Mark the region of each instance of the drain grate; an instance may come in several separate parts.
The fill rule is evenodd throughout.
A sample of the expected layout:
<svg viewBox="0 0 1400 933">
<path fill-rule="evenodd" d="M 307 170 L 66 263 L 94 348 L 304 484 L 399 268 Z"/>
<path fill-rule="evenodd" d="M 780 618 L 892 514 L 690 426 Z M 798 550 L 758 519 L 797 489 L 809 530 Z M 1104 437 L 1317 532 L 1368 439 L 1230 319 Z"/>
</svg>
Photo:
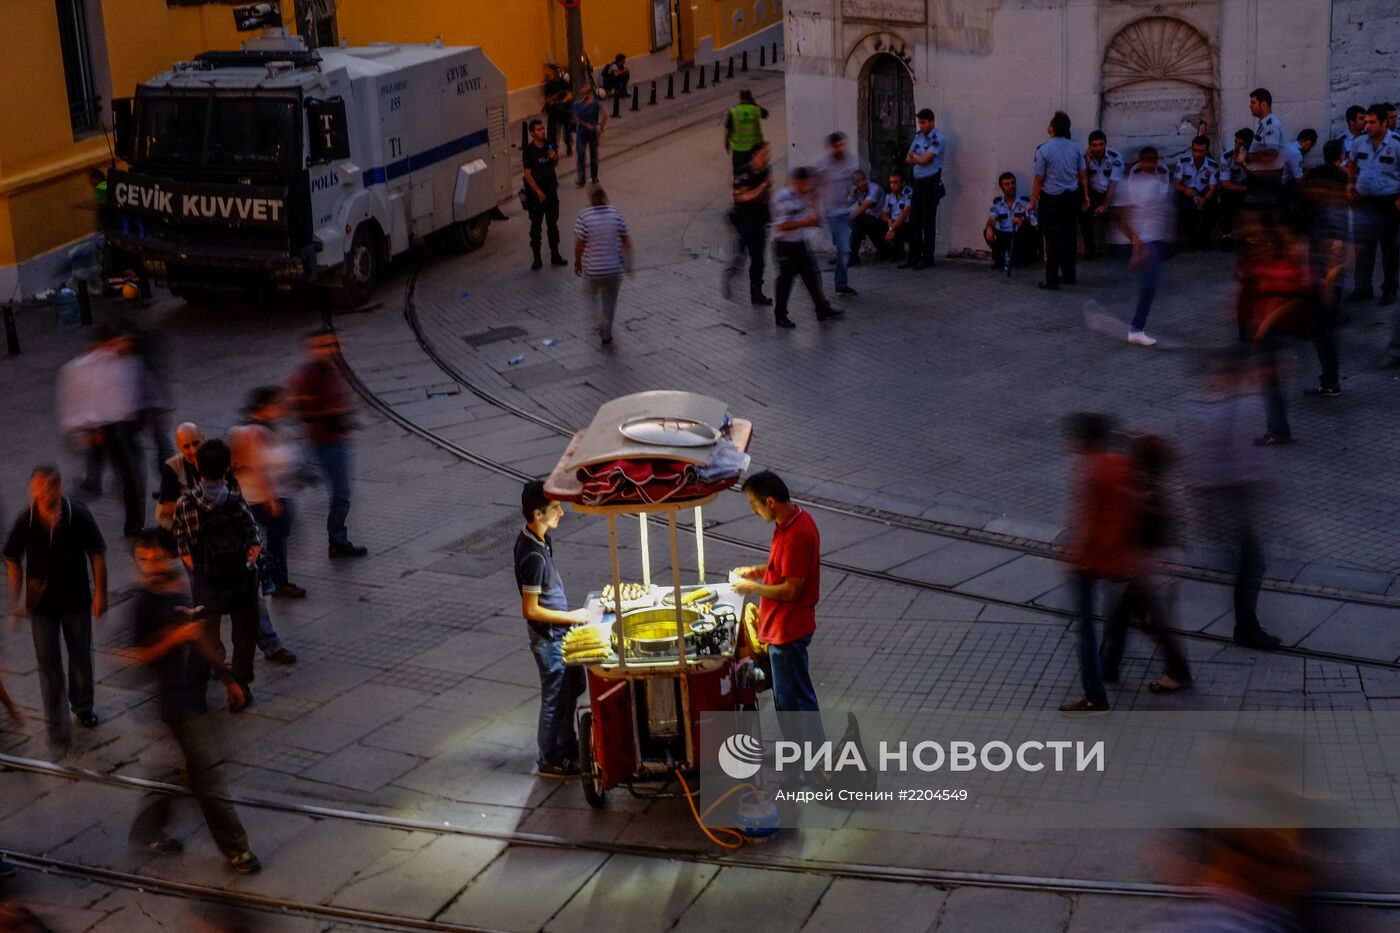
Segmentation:
<svg viewBox="0 0 1400 933">
<path fill-rule="evenodd" d="M 510 551 L 521 528 L 522 520 L 518 515 L 508 515 L 436 549 L 442 552 L 481 558 L 495 557 Z"/>
<path fill-rule="evenodd" d="M 527 336 L 527 331 L 517 326 L 509 326 L 495 327 L 484 331 L 463 335 L 462 339 L 469 345 L 475 348 L 480 348 L 498 342 Z"/>
</svg>

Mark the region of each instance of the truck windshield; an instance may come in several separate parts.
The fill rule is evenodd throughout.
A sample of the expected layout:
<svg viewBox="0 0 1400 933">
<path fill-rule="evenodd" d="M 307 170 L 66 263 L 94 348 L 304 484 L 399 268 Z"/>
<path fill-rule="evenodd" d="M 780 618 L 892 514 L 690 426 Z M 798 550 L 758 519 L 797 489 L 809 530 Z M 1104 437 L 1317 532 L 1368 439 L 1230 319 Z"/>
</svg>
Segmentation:
<svg viewBox="0 0 1400 933">
<path fill-rule="evenodd" d="M 259 98 L 212 96 L 144 96 L 139 106 L 138 163 L 180 163 L 209 170 L 290 169 L 297 167 L 301 141 L 298 102 L 292 98 Z"/>
</svg>

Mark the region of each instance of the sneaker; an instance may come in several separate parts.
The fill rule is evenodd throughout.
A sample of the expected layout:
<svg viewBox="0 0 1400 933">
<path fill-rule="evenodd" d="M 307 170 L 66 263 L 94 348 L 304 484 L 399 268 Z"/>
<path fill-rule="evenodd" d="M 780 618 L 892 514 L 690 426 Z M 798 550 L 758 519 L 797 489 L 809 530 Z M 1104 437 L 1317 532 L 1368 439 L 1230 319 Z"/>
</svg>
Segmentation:
<svg viewBox="0 0 1400 933">
<path fill-rule="evenodd" d="M 560 762 L 551 764 L 541 763 L 537 764 L 537 775 L 542 778 L 565 779 L 576 777 L 581 773 L 577 761 L 570 758 Z"/>
<path fill-rule="evenodd" d="M 271 594 L 273 598 L 304 599 L 307 595 L 306 590 L 294 584 L 285 583 L 276 585 Z"/>
<path fill-rule="evenodd" d="M 788 316 L 784 316 L 775 318 L 775 323 L 778 328 L 791 329 L 796 327 L 796 325 Z"/>
<path fill-rule="evenodd" d="M 835 293 L 842 296 L 853 297 L 858 294 L 856 290 L 848 286 L 835 288 Z"/>
<path fill-rule="evenodd" d="M 1303 393 L 1305 397 L 1320 398 L 1334 398 L 1339 396 L 1343 393 L 1339 386 L 1331 386 L 1333 387 L 1318 385 L 1320 386 L 1305 388 Z"/>
<path fill-rule="evenodd" d="M 1156 345 L 1157 341 L 1149 336 L 1144 331 L 1136 330 L 1130 330 L 1127 339 L 1130 344 L 1138 346 L 1149 347 Z"/>
<path fill-rule="evenodd" d="M 84 728 L 91 729 L 95 728 L 101 723 L 99 718 L 93 711 L 85 711 L 87 712 L 76 713 L 75 718 Z"/>
<path fill-rule="evenodd" d="M 250 851 L 245 851 L 230 858 L 230 865 L 237 873 L 246 875 L 260 872 L 262 867 L 258 858 Z"/>
<path fill-rule="evenodd" d="M 328 547 L 328 555 L 330 559 L 351 558 L 365 557 L 368 553 L 367 547 L 354 545 L 349 543 L 343 544 L 331 543 Z"/>
<path fill-rule="evenodd" d="M 265 655 L 265 660 L 271 663 L 286 665 L 291 665 L 297 663 L 297 656 L 289 649 L 283 646 Z"/>
<path fill-rule="evenodd" d="M 1110 711 L 1111 707 L 1107 702 L 1099 703 L 1094 703 L 1084 699 L 1063 704 L 1059 707 L 1059 711 L 1065 713 L 1105 713 Z"/>
</svg>

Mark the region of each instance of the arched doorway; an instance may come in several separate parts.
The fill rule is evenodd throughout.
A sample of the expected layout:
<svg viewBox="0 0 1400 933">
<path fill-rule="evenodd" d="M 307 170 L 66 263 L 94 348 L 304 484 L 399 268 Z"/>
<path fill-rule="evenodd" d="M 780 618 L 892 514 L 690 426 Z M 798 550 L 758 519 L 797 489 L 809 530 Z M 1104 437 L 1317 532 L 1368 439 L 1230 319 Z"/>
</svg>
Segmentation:
<svg viewBox="0 0 1400 933">
<path fill-rule="evenodd" d="M 1143 145 L 1154 145 L 1163 158 L 1172 158 L 1188 150 L 1191 139 L 1201 131 L 1212 137 L 1212 149 L 1217 152 L 1223 147 L 1218 134 L 1216 96 L 1218 85 L 1215 54 L 1205 36 L 1186 22 L 1170 17 L 1150 17 L 1133 22 L 1116 34 L 1106 49 L 1102 71 L 1101 125 L 1111 145 L 1130 160 Z"/>
<path fill-rule="evenodd" d="M 870 169 L 883 188 L 886 182 L 882 176 L 894 165 L 903 166 L 903 159 L 914 134 L 915 111 L 912 75 L 902 60 L 893 54 L 882 53 L 874 56 L 868 62 L 865 85 L 866 105 L 864 109 L 866 155 L 869 159 Z"/>
</svg>

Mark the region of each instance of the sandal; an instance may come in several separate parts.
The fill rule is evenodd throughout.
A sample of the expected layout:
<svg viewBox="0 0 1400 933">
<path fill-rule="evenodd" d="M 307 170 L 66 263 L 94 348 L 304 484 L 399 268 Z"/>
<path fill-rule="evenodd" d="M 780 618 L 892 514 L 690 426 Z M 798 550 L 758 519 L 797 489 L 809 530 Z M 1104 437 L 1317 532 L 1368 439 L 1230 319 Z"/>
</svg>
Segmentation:
<svg viewBox="0 0 1400 933">
<path fill-rule="evenodd" d="M 1154 694 L 1169 693 L 1173 693 L 1188 688 L 1192 685 L 1192 681 L 1188 680 L 1182 681 L 1177 681 L 1173 678 L 1169 678 L 1165 676 L 1148 684 L 1149 691 Z M 1172 680 L 1172 685 L 1165 684 L 1162 680 Z"/>
</svg>

